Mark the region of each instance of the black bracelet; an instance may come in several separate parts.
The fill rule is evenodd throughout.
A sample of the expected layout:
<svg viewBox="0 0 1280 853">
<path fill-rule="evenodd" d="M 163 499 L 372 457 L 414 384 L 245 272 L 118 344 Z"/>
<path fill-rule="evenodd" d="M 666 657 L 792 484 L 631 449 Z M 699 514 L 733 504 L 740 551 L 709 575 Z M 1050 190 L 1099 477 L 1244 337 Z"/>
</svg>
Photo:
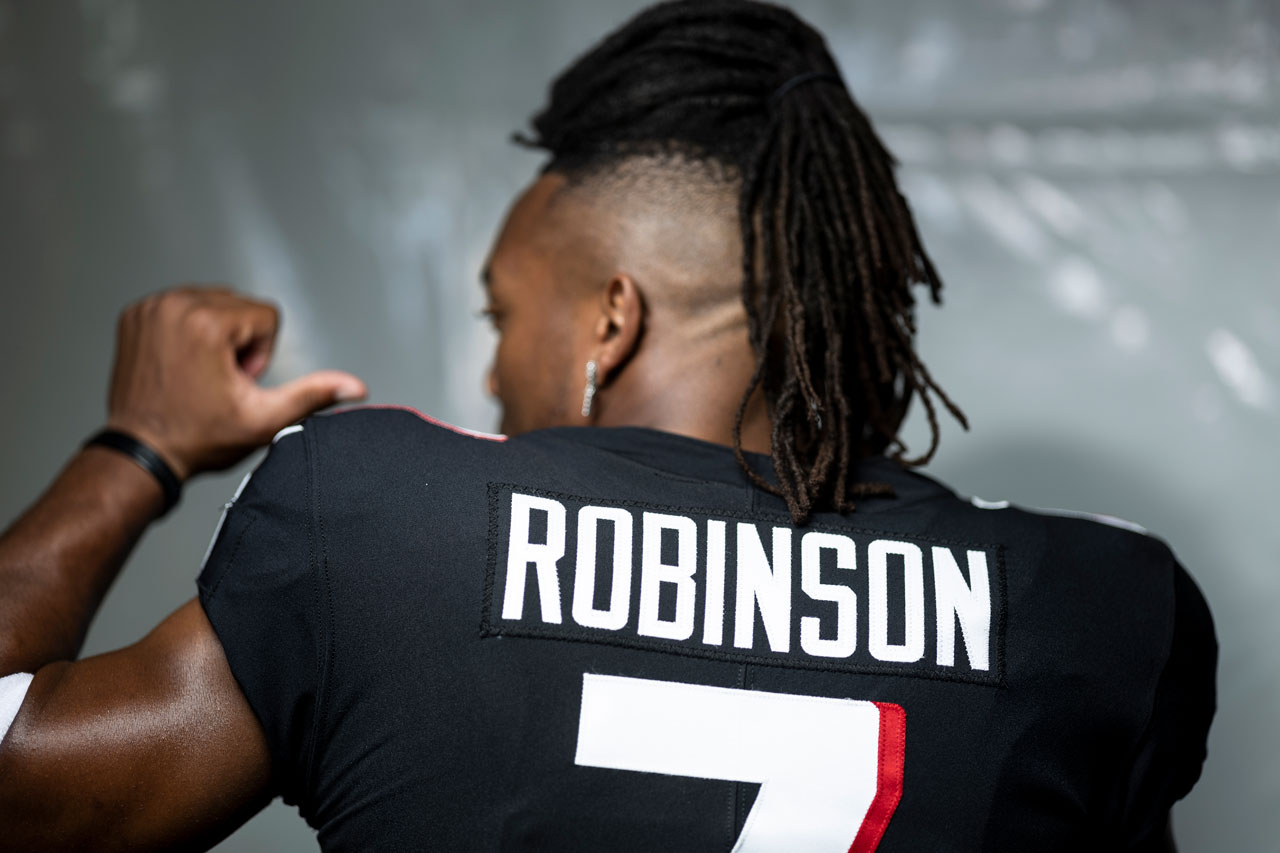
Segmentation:
<svg viewBox="0 0 1280 853">
<path fill-rule="evenodd" d="M 162 487 L 165 497 L 165 506 L 161 514 L 165 514 L 178 503 L 181 493 L 181 483 L 171 468 L 154 449 L 125 432 L 112 429 L 104 429 L 87 440 L 83 446 L 99 445 L 116 450 L 130 457 L 139 465 L 155 477 Z"/>
</svg>

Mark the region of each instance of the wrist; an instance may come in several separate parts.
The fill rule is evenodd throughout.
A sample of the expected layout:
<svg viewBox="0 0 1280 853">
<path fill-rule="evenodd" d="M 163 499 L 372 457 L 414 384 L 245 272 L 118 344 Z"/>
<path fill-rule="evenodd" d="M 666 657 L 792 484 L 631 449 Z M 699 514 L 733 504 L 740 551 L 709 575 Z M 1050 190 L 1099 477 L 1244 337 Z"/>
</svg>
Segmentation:
<svg viewBox="0 0 1280 853">
<path fill-rule="evenodd" d="M 180 501 L 182 480 L 154 446 L 134 433 L 109 426 L 90 437 L 85 443 L 85 448 L 100 447 L 117 454 L 123 459 L 127 460 L 151 478 L 161 491 L 163 501 L 159 515 L 164 515 Z"/>
<path fill-rule="evenodd" d="M 164 431 L 152 423 L 148 423 L 143 420 L 114 416 L 110 416 L 103 429 L 123 432 L 150 448 L 174 474 L 180 485 L 185 483 L 191 476 L 190 466 L 184 461 L 183 456 L 172 447 L 173 442 L 163 439 Z"/>
<path fill-rule="evenodd" d="M 78 512 L 95 517 L 101 516 L 114 519 L 117 524 L 141 530 L 165 514 L 167 504 L 164 489 L 156 478 L 127 456 L 111 448 L 98 445 L 83 445 L 67 470 L 75 487 L 76 497 L 67 496 L 68 502 L 74 501 Z"/>
</svg>

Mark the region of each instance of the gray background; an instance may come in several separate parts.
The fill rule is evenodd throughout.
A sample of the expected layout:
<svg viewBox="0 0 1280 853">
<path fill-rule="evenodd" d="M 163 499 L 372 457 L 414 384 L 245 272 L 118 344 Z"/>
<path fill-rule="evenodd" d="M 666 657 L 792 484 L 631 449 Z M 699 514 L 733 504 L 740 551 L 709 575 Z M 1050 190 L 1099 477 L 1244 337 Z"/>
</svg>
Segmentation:
<svg viewBox="0 0 1280 853">
<path fill-rule="evenodd" d="M 1215 611 L 1221 643 L 1220 707 L 1201 784 L 1174 813 L 1184 850 L 1275 850 L 1280 831 L 1276 724 L 1280 723 L 1278 530 L 1280 375 L 1280 3 L 1241 0 L 980 0 L 815 0 L 794 5 L 826 33 L 852 87 L 903 162 L 902 179 L 947 285 L 943 310 L 922 309 L 922 349 L 935 374 L 972 417 L 971 434 L 949 424 L 933 472 L 965 494 L 1111 513 L 1137 521 L 1167 538 L 1198 579 Z M 507 202 L 539 162 L 505 140 L 541 102 L 553 73 L 641 4 L 624 0 L 420 2 L 180 2 L 1 0 L 0 34 L 0 521 L 8 523 L 38 492 L 79 441 L 102 421 L 115 313 L 130 299 L 175 282 L 224 280 L 282 303 L 286 320 L 272 382 L 323 366 L 351 369 L 369 381 L 375 402 L 404 402 L 463 425 L 492 430 L 496 411 L 481 391 L 492 338 L 479 319 L 478 267 Z M 193 593 L 193 573 L 236 472 L 191 485 L 181 510 L 151 532 L 109 596 L 88 640 L 89 653 L 129 643 Z M 314 850 L 311 831 L 278 802 L 224 844 L 223 850 Z"/>
</svg>

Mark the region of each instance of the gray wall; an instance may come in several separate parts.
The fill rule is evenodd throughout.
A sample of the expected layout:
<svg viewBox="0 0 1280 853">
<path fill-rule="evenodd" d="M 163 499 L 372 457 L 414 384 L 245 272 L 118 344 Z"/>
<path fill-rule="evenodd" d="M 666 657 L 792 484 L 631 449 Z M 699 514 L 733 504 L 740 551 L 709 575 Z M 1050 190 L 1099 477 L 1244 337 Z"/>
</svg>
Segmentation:
<svg viewBox="0 0 1280 853">
<path fill-rule="evenodd" d="M 796 3 L 827 34 L 852 86 L 903 162 L 902 178 L 948 286 L 944 310 L 922 310 L 923 350 L 935 373 L 973 419 L 969 435 L 949 425 L 933 472 L 969 495 L 1107 512 L 1137 521 L 1167 538 L 1198 579 L 1215 611 L 1221 643 L 1220 707 L 1202 783 L 1174 814 L 1185 850 L 1273 850 L 1280 830 L 1276 723 L 1280 723 L 1280 618 L 1277 425 L 1280 412 L 1280 4 L 1242 0 L 911 0 Z M 286 321 L 272 381 L 324 366 L 348 368 L 367 378 L 376 401 L 404 402 L 470 427 L 494 428 L 495 408 L 481 394 L 491 335 L 471 314 L 481 304 L 475 274 L 506 203 L 538 161 L 505 140 L 542 101 L 546 83 L 565 62 L 641 4 L 624 0 L 420 2 L 143 2 L 139 0 L 0 0 L 0 522 L 12 519 L 102 418 L 115 312 L 127 301 L 172 282 L 225 280 L 283 303 Z M 191 485 L 181 510 L 152 531 L 112 591 L 89 637 L 89 653 L 131 642 L 194 592 L 193 573 L 236 473 Z M 309 829 L 278 802 L 225 843 L 222 850 L 315 849 Z"/>
</svg>

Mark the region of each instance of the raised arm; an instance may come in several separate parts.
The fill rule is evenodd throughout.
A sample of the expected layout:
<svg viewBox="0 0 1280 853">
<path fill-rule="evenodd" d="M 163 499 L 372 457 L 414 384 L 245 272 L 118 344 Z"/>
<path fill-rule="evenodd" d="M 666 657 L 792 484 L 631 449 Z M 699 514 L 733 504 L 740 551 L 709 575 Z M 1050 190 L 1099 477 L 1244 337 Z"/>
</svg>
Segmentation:
<svg viewBox="0 0 1280 853">
<path fill-rule="evenodd" d="M 164 509 L 164 494 L 156 479 L 124 454 L 99 446 L 78 451 L 44 495 L 0 537 L 0 674 L 35 673 L 11 728 L 0 744 L 0 849 L 167 849 L 209 846 L 269 800 L 270 761 L 260 728 L 229 671 L 222 649 L 197 601 L 188 602 L 142 640 L 127 649 L 74 662 L 93 613 L 143 530 Z M 107 425 L 133 435 L 157 451 L 180 479 L 233 465 L 283 427 L 334 401 L 364 396 L 364 385 L 350 374 L 324 370 L 271 390 L 255 383 L 269 362 L 278 324 L 277 310 L 222 289 L 188 288 L 159 293 L 128 308 L 120 318 Z"/>
</svg>

